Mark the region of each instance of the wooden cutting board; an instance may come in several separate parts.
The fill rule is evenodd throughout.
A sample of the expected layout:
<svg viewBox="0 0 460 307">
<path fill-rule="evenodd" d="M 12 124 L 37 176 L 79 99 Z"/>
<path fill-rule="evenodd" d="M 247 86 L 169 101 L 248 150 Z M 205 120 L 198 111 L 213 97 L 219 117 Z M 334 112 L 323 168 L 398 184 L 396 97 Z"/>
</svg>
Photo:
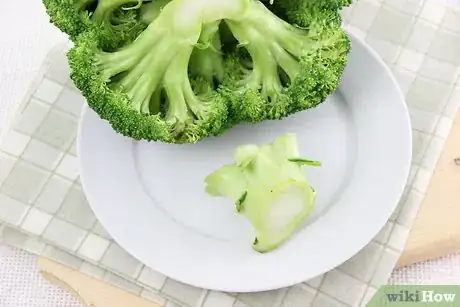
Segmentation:
<svg viewBox="0 0 460 307">
<path fill-rule="evenodd" d="M 425 198 L 421 206 L 406 244 L 405 250 L 397 263 L 399 267 L 426 260 L 437 258 L 451 253 L 460 252 L 460 162 L 454 160 L 460 157 L 460 112 L 453 124 L 451 131 L 432 178 Z M 99 280 L 44 258 L 40 258 L 39 263 L 44 277 L 72 293 L 86 307 L 124 307 L 128 306 L 145 307 L 164 307 L 159 304 L 147 300 L 107 284 Z"/>
<path fill-rule="evenodd" d="M 162 305 L 140 297 L 116 287 L 109 285 L 98 279 L 92 277 L 45 258 L 39 258 L 39 265 L 41 273 L 47 280 L 69 292 L 85 307 L 126 307 L 130 306 L 137 307 L 163 307 Z"/>
<path fill-rule="evenodd" d="M 450 254 L 460 252 L 460 113 L 458 113 L 452 127 L 444 148 L 433 175 L 428 189 L 408 238 L 405 249 L 398 262 L 398 267 L 409 265 L 414 263 L 433 259 Z"/>
</svg>

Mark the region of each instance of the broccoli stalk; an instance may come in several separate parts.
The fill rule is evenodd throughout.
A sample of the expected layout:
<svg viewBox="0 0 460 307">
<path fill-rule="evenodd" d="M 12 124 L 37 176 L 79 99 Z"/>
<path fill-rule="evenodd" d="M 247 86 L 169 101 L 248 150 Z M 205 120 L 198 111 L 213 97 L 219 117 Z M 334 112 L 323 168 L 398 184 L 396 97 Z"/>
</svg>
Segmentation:
<svg viewBox="0 0 460 307">
<path fill-rule="evenodd" d="M 214 197 L 227 197 L 235 202 L 236 211 L 246 216 L 256 231 L 256 238 L 252 247 L 259 252 L 268 252 L 277 248 L 292 236 L 309 215 L 315 203 L 316 193 L 307 180 L 302 169 L 302 165 L 320 166 L 320 162 L 298 158 L 299 154 L 296 136 L 292 134 L 287 134 L 278 138 L 272 143 L 259 147 L 252 144 L 240 146 L 235 150 L 234 157 L 235 164 L 225 165 L 210 174 L 205 178 L 206 185 L 205 189 L 208 194 Z"/>
<path fill-rule="evenodd" d="M 153 0 L 155 1 L 144 3 L 142 4 L 140 8 L 140 21 L 147 25 L 149 24 L 158 17 L 165 5 L 169 3 L 169 2 L 173 0 Z"/>
<path fill-rule="evenodd" d="M 214 86 L 222 82 L 225 74 L 221 47 L 222 45 L 219 31 L 220 20 L 212 23 L 204 25 L 197 45 L 192 54 L 190 65 L 190 74 L 201 77 L 210 84 Z"/>
</svg>

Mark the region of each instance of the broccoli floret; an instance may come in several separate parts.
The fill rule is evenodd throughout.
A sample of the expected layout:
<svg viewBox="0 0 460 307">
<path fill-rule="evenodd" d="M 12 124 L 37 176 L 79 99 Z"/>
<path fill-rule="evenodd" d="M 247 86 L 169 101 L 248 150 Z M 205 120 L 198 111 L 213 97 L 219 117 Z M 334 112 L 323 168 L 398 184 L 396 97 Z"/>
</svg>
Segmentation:
<svg viewBox="0 0 460 307">
<path fill-rule="evenodd" d="M 69 35 L 70 38 L 73 38 L 89 27 L 90 23 L 89 15 L 93 9 L 94 4 L 98 4 L 96 0 L 42 0 L 51 22 L 61 31 Z"/>
<path fill-rule="evenodd" d="M 68 55 L 71 72 L 71 77 L 74 83 L 82 92 L 86 99 L 88 104 L 101 118 L 110 122 L 114 130 L 126 136 L 129 136 L 137 140 L 146 139 L 170 141 L 170 136 L 166 124 L 162 121 L 158 115 L 149 116 L 145 116 L 130 106 L 131 100 L 128 95 L 119 90 L 113 90 L 109 88 L 106 80 L 98 76 L 98 71 L 93 57 L 98 49 L 98 35 L 92 31 L 82 33 L 77 41 L 77 45 L 69 51 Z"/>
<path fill-rule="evenodd" d="M 47 12 L 50 17 L 50 21 L 63 32 L 69 35 L 72 40 L 76 39 L 78 35 L 93 27 L 99 27 L 101 37 L 102 45 L 105 50 L 113 50 L 134 40 L 159 13 L 164 5 L 171 0 L 159 0 L 143 5 L 144 0 L 43 0 Z"/>
<path fill-rule="evenodd" d="M 341 25 L 342 21 L 340 13 L 341 9 L 350 5 L 352 1 L 350 0 L 295 0 L 277 1 L 269 8 L 285 20 L 300 27 L 310 27 L 318 23 L 323 26 L 330 26 L 335 27 Z"/>
<path fill-rule="evenodd" d="M 231 31 L 240 44 L 238 48 L 243 49 L 245 65 L 241 65 L 241 51 L 237 51 L 237 56 L 228 62 L 226 83 L 223 91 L 226 97 L 230 102 L 230 113 L 236 117 L 235 122 L 244 120 L 255 123 L 267 119 L 281 119 L 295 112 L 314 107 L 323 102 L 327 96 L 337 88 L 344 68 L 350 48 L 350 43 L 347 36 L 340 27 L 340 23 L 335 23 L 338 10 L 305 10 L 310 13 L 308 27 L 301 28 L 292 25 L 277 17 L 258 1 L 250 1 L 246 16 L 237 20 L 225 20 Z"/>
<path fill-rule="evenodd" d="M 141 33 L 122 47 L 108 50 L 104 46 L 118 39 L 114 37 L 105 35 L 105 27 L 93 27 L 81 33 L 75 40 L 75 46 L 69 54 L 73 81 L 82 91 L 91 107 L 104 119 L 108 120 L 117 132 L 136 139 L 180 143 L 196 142 L 208 136 L 217 136 L 236 124 L 243 122 L 256 123 L 265 120 L 278 120 L 296 112 L 314 107 L 321 103 L 338 87 L 350 47 L 349 40 L 337 21 L 338 8 L 328 9 L 315 6 L 304 12 L 302 26 L 295 26 L 279 17 L 259 0 L 159 0 L 152 3 L 139 3 L 142 22 L 151 22 Z M 105 0 L 111 4 L 103 6 L 100 0 L 92 16 L 102 20 L 114 20 L 113 9 L 133 4 L 129 0 Z M 286 4 L 283 8 L 287 14 L 295 15 Z"/>
<path fill-rule="evenodd" d="M 195 47 L 205 43 L 200 41 L 203 37 L 201 29 L 202 24 L 199 18 L 189 18 L 190 22 L 183 22 L 170 26 L 171 22 L 181 10 L 177 6 L 182 6 L 185 14 L 186 9 L 181 1 L 174 1 L 165 7 L 163 11 L 133 43 L 116 52 L 104 52 L 97 47 L 97 33 L 91 32 L 84 33 L 76 42 L 76 46 L 69 54 L 72 71 L 72 78 L 87 98 L 89 105 L 99 113 L 101 117 L 110 121 L 115 130 L 134 138 L 167 142 L 184 143 L 196 142 L 205 137 L 219 134 L 227 118 L 225 101 L 213 90 L 211 85 L 202 77 L 198 75 L 194 78 L 189 77 L 189 62 Z"/>
<path fill-rule="evenodd" d="M 287 134 L 277 138 L 274 142 L 260 147 L 253 144 L 239 146 L 235 151 L 233 164 L 224 165 L 210 174 L 205 179 L 206 186 L 205 190 L 210 196 L 230 198 L 235 204 L 235 208 L 237 212 L 245 215 L 251 223 L 256 233 L 256 238 L 252 247 L 259 252 L 268 252 L 277 248 L 292 236 L 299 228 L 309 215 L 314 206 L 316 198 L 316 193 L 309 183 L 302 168 L 303 165 L 320 166 L 321 162 L 299 158 L 297 139 L 294 134 Z"/>
</svg>

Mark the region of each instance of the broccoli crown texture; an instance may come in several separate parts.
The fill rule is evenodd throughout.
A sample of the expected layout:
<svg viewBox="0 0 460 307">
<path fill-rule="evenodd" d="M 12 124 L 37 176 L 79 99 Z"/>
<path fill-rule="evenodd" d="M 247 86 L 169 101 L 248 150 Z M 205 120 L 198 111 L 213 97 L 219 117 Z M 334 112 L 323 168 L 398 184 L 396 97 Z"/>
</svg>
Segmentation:
<svg viewBox="0 0 460 307">
<path fill-rule="evenodd" d="M 155 15 L 159 14 L 161 7 L 171 0 L 159 0 L 154 3 L 147 3 L 143 5 L 143 1 L 137 0 L 43 0 L 44 5 L 52 23 L 56 25 L 61 31 L 69 35 L 70 39 L 76 39 L 78 35 L 96 26 L 100 28 L 98 34 L 102 36 L 102 44 L 104 48 L 113 50 L 130 42 L 136 38 L 145 28 L 150 22 Z"/>
<path fill-rule="evenodd" d="M 174 143 L 194 143 L 211 136 L 217 136 L 239 123 L 257 123 L 264 120 L 280 120 L 294 113 L 312 108 L 323 102 L 338 87 L 350 49 L 349 39 L 341 27 L 340 9 L 349 4 L 349 0 L 285 0 L 276 2 L 253 0 L 159 0 L 153 1 L 131 0 L 43 0 L 53 22 L 71 37 L 75 44 L 68 54 L 72 79 L 86 98 L 90 107 L 111 124 L 115 131 L 133 139 Z"/>
<path fill-rule="evenodd" d="M 91 13 L 93 5 L 97 1 L 89 0 L 43 0 L 43 3 L 52 23 L 59 29 L 73 38 L 75 37 L 87 28 L 91 23 L 89 17 Z"/>
</svg>

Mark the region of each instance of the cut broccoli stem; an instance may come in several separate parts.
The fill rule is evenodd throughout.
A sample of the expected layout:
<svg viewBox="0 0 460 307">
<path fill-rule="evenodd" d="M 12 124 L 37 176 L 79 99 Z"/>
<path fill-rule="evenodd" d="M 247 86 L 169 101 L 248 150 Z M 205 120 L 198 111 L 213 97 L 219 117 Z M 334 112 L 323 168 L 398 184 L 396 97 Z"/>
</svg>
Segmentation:
<svg viewBox="0 0 460 307">
<path fill-rule="evenodd" d="M 301 226 L 311 213 L 315 203 L 316 195 L 300 165 L 296 165 L 288 161 L 287 157 L 298 154 L 298 145 L 296 136 L 291 133 L 277 138 L 273 142 L 264 144 L 260 146 L 253 144 L 242 145 L 236 148 L 234 155 L 234 164 L 223 165 L 207 176 L 205 180 L 206 185 L 205 192 L 214 197 L 225 197 L 234 200 L 237 212 L 243 213 L 253 226 L 256 236 L 253 246 L 254 250 L 262 253 L 272 251 L 288 240 Z"/>
<path fill-rule="evenodd" d="M 272 251 L 280 246 L 298 230 L 306 219 L 310 214 L 316 200 L 316 195 L 307 181 L 301 178 L 301 174 L 297 180 L 290 179 L 284 183 L 282 182 L 271 191 L 270 196 L 265 204 L 261 205 L 254 203 L 255 199 L 248 199 L 248 204 L 245 213 L 255 226 L 257 242 L 253 244 L 253 249 L 261 253 L 264 253 Z M 267 212 L 262 212 L 264 208 Z"/>
</svg>

